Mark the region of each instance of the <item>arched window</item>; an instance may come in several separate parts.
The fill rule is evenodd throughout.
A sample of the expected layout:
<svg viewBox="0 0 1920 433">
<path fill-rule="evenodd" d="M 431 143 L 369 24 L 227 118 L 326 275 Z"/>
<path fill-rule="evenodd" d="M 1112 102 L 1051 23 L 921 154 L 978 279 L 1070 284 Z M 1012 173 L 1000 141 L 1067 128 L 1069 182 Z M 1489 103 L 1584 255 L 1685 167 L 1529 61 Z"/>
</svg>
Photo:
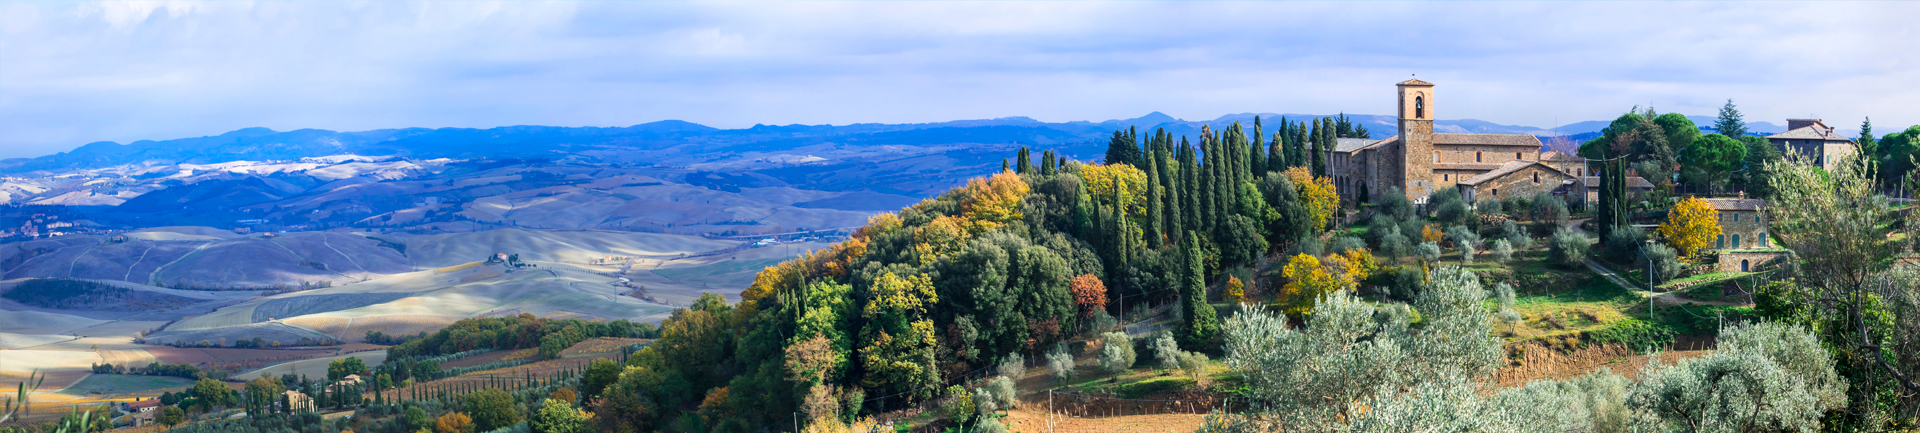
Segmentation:
<svg viewBox="0 0 1920 433">
<path fill-rule="evenodd" d="M 1739 234 L 1733 234 L 1731 240 L 1731 245 L 1733 249 L 1737 249 L 1741 248 L 1741 239 Z"/>
<path fill-rule="evenodd" d="M 1476 152 L 1476 162 L 1483 162 L 1482 159 L 1482 152 Z"/>
<path fill-rule="evenodd" d="M 1740 264 L 1740 272 L 1750 272 L 1750 264 L 1749 260 L 1742 260 Z"/>
<path fill-rule="evenodd" d="M 1424 113 L 1424 98 L 1420 96 L 1416 96 L 1415 101 L 1415 118 L 1420 119 L 1426 117 Z"/>
</svg>

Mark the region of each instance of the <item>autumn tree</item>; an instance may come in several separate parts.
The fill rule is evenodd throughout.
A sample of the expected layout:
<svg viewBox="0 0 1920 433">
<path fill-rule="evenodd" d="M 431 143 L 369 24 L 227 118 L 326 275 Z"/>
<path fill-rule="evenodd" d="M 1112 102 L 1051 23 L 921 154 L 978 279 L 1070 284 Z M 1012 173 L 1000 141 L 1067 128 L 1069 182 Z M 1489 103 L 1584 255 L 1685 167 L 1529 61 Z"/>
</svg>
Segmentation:
<svg viewBox="0 0 1920 433">
<path fill-rule="evenodd" d="M 1717 237 L 1721 235 L 1721 229 L 1718 223 L 1719 213 L 1706 201 L 1696 197 L 1690 197 L 1678 203 L 1669 211 L 1667 220 L 1659 224 L 1658 233 L 1664 238 L 1669 246 L 1689 257 L 1712 244 Z"/>
<path fill-rule="evenodd" d="M 472 418 L 465 413 L 457 412 L 451 412 L 437 418 L 434 424 L 434 433 L 472 433 L 474 428 Z"/>
<path fill-rule="evenodd" d="M 1346 284 L 1338 277 L 1329 272 L 1319 259 L 1307 254 L 1297 254 L 1291 258 L 1282 271 L 1282 276 L 1289 281 L 1282 287 L 1282 293 L 1289 305 L 1294 306 L 1288 309 L 1288 314 L 1298 314 L 1311 313 L 1319 301 L 1332 294 L 1340 291 Z"/>
<path fill-rule="evenodd" d="M 934 325 L 925 313 L 939 300 L 928 275 L 916 274 L 902 278 L 888 271 L 872 284 L 872 297 L 865 306 L 863 315 L 868 324 L 863 330 L 864 336 L 858 350 L 866 373 L 862 385 L 870 389 L 889 387 L 899 392 L 909 393 L 921 399 L 928 398 L 939 383 L 933 352 L 936 341 Z"/>
<path fill-rule="evenodd" d="M 1340 201 L 1337 191 L 1330 178 L 1313 176 L 1306 169 L 1297 167 L 1286 172 L 1289 181 L 1297 187 L 1299 199 L 1308 216 L 1307 221 L 1314 233 L 1324 230 L 1338 210 Z"/>
<path fill-rule="evenodd" d="M 1227 283 L 1224 298 L 1231 303 L 1236 304 L 1245 304 L 1245 283 L 1237 277 L 1230 277 Z"/>
<path fill-rule="evenodd" d="M 1108 301 L 1106 288 L 1099 278 L 1091 274 L 1086 274 L 1074 278 L 1069 284 L 1070 291 L 1072 292 L 1075 304 L 1078 308 L 1081 316 L 1085 317 L 1092 314 L 1094 310 L 1104 308 Z"/>
</svg>

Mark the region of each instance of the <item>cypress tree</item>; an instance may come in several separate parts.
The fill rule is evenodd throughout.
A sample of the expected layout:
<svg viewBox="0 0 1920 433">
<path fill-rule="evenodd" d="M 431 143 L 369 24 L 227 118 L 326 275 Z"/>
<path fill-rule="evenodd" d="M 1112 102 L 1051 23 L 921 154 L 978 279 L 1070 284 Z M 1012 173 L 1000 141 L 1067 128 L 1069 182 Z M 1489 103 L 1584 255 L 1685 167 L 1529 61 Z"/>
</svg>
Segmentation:
<svg viewBox="0 0 1920 433">
<path fill-rule="evenodd" d="M 1331 147 L 1330 144 L 1334 142 L 1334 132 L 1331 118 L 1321 118 L 1315 131 L 1311 158 L 1312 170 L 1315 177 L 1326 177 L 1328 170 L 1326 156 Z"/>
<path fill-rule="evenodd" d="M 1001 172 L 1005 172 L 1010 170 L 1010 164 L 1007 159 L 1003 158 Z"/>
<path fill-rule="evenodd" d="M 1289 150 L 1288 159 L 1291 167 L 1300 167 L 1308 165 L 1308 154 L 1307 145 L 1310 135 L 1305 122 L 1298 122 L 1292 129 L 1292 139 L 1288 142 Z"/>
<path fill-rule="evenodd" d="M 1156 155 L 1163 169 L 1159 173 L 1161 185 L 1163 189 L 1162 200 L 1163 225 L 1165 226 L 1165 236 L 1170 240 L 1178 238 L 1177 234 L 1183 232 L 1181 192 L 1180 184 L 1176 182 L 1178 170 L 1171 166 L 1167 148 L 1163 147 Z"/>
<path fill-rule="evenodd" d="M 1183 324 L 1179 335 L 1182 345 L 1193 350 L 1200 350 L 1210 346 L 1213 339 L 1221 331 L 1215 311 L 1208 303 L 1200 248 L 1196 238 L 1192 233 L 1188 233 L 1183 242 L 1182 266 L 1180 266 L 1183 315 Z"/>
<path fill-rule="evenodd" d="M 1263 169 L 1269 172 L 1273 172 L 1284 171 L 1287 166 L 1287 160 L 1285 156 L 1284 145 L 1282 138 L 1285 134 L 1281 131 L 1276 131 L 1273 136 L 1273 140 L 1269 145 L 1267 164 Z"/>
<path fill-rule="evenodd" d="M 1017 152 L 1017 161 L 1015 168 L 1017 174 L 1025 174 L 1031 172 L 1031 166 L 1030 151 L 1026 146 L 1021 146 Z"/>
<path fill-rule="evenodd" d="M 1053 150 L 1047 150 L 1043 152 L 1041 162 L 1041 174 L 1044 176 L 1054 176 L 1056 173 L 1056 168 L 1054 164 Z"/>
<path fill-rule="evenodd" d="M 1147 180 L 1145 195 L 1145 218 L 1146 223 L 1143 229 L 1146 245 L 1150 248 L 1158 249 L 1161 245 L 1162 222 L 1162 202 L 1160 188 L 1160 166 L 1157 152 L 1151 151 L 1151 145 L 1146 160 L 1148 169 L 1146 174 Z"/>
<path fill-rule="evenodd" d="M 1260 173 L 1264 172 L 1268 163 L 1265 151 L 1266 146 L 1264 142 L 1265 138 L 1264 131 L 1260 116 L 1256 116 L 1254 122 L 1254 132 L 1251 137 L 1252 139 L 1249 150 L 1250 158 L 1248 168 L 1248 179 L 1254 179 L 1258 178 Z"/>
</svg>

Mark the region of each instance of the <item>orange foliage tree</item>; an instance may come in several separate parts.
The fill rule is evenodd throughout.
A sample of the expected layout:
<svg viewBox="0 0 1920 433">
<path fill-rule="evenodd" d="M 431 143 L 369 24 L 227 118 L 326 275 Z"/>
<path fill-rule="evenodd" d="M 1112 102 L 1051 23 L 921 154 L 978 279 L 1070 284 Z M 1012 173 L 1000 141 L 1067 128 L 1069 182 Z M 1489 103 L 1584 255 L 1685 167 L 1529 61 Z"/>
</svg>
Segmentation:
<svg viewBox="0 0 1920 433">
<path fill-rule="evenodd" d="M 1227 301 L 1234 304 L 1245 304 L 1245 283 L 1237 277 L 1230 277 L 1226 286 L 1226 290 L 1224 296 Z"/>
<path fill-rule="evenodd" d="M 1107 290 L 1101 280 L 1092 274 L 1086 274 L 1074 278 L 1069 282 L 1069 287 L 1074 299 L 1075 304 L 1079 307 L 1081 317 L 1087 317 L 1096 309 L 1104 308 L 1108 301 Z"/>
<path fill-rule="evenodd" d="M 985 179 L 973 179 L 959 192 L 964 195 L 960 201 L 962 213 L 966 220 L 968 233 L 975 235 L 988 231 L 1002 224 L 1021 219 L 1020 202 L 1032 190 L 1019 176 L 1010 172 L 1002 172 Z"/>
</svg>

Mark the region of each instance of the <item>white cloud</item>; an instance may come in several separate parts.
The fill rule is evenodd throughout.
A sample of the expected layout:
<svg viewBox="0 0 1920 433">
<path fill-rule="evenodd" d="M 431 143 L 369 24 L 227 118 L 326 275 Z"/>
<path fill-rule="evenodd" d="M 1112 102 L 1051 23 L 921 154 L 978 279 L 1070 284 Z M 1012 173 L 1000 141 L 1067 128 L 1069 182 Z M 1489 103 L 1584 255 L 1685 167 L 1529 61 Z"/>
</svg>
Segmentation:
<svg viewBox="0 0 1920 433">
<path fill-rule="evenodd" d="M 1393 83 L 1414 73 L 1438 84 L 1440 116 L 1539 126 L 1612 117 L 1634 105 L 1705 115 L 1731 97 L 1756 121 L 1817 114 L 1844 126 L 1875 115 L 1883 131 L 1920 122 L 1908 105 L 1920 97 L 1905 84 L 1920 81 L 1920 59 L 1909 19 L 1920 6 L 1907 3 L 1460 3 L 850 2 L 846 3 L 568 2 L 116 2 L 112 3 L 0 3 L 0 156 L 28 156 L 66 150 L 85 142 L 207 135 L 248 126 L 350 130 L 414 126 L 625 125 L 676 118 L 728 128 L 764 123 L 918 122 L 1025 115 L 1049 121 L 1122 119 L 1157 110 L 1193 120 L 1238 112 L 1389 113 Z"/>
</svg>

